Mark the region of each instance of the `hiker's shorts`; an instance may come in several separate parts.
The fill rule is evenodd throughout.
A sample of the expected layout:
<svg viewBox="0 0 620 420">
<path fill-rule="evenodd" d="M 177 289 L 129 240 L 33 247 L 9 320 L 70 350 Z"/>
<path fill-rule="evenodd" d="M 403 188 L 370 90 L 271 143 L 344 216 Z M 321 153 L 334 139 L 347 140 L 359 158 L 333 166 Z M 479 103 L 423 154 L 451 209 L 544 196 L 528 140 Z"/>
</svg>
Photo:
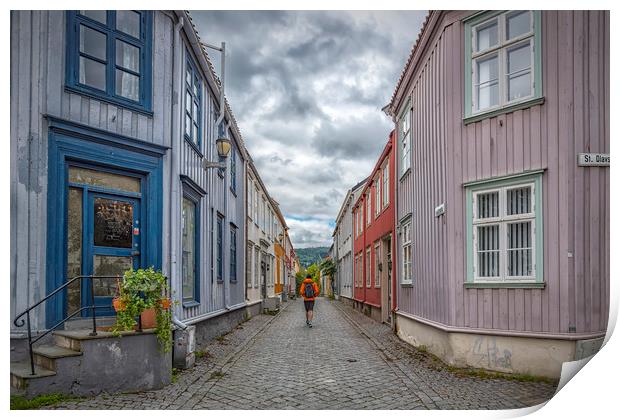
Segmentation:
<svg viewBox="0 0 620 420">
<path fill-rule="evenodd" d="M 304 300 L 304 302 L 305 310 L 308 311 L 313 310 L 314 304 L 314 300 Z"/>
</svg>

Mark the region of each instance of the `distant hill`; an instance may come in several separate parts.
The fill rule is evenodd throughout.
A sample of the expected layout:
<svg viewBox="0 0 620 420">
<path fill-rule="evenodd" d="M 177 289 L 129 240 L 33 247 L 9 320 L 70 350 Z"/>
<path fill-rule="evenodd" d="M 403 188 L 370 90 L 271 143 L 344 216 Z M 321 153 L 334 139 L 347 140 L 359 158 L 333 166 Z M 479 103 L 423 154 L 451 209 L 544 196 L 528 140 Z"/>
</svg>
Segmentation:
<svg viewBox="0 0 620 420">
<path fill-rule="evenodd" d="M 314 263 L 320 262 L 324 257 L 328 255 L 329 247 L 311 247 L 309 248 L 296 248 L 295 251 L 296 255 L 298 256 L 300 261 L 300 265 L 306 268 Z"/>
</svg>

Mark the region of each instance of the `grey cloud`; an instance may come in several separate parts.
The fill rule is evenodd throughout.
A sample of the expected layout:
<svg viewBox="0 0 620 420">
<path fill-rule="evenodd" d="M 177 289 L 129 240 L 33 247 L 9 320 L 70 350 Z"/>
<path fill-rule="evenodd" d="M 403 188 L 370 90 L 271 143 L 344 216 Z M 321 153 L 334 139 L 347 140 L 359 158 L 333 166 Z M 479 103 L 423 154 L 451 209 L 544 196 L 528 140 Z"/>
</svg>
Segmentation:
<svg viewBox="0 0 620 420">
<path fill-rule="evenodd" d="M 270 193 L 279 203 L 284 214 L 314 219 L 313 224 L 292 223 L 291 235 L 296 246 L 325 245 L 330 242 L 328 223 L 335 218 L 346 190 L 367 175 L 387 140 L 392 124 L 379 110 L 387 103 L 426 13 L 411 11 L 382 12 L 362 11 L 197 11 L 191 13 L 202 40 L 212 44 L 227 43 L 226 93 L 250 153 Z M 308 157 L 316 156 L 317 164 L 308 169 Z M 219 71 L 219 55 L 211 54 L 215 66 Z"/>
</svg>

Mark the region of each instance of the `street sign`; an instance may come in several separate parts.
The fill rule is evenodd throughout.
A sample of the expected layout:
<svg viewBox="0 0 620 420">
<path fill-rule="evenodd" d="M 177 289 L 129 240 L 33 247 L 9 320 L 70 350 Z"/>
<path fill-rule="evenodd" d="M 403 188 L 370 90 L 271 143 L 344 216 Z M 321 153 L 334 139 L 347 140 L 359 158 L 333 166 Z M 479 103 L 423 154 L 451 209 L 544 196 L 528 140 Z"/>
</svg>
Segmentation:
<svg viewBox="0 0 620 420">
<path fill-rule="evenodd" d="M 610 158 L 609 154 L 593 153 L 578 153 L 578 166 L 610 166 Z"/>
</svg>

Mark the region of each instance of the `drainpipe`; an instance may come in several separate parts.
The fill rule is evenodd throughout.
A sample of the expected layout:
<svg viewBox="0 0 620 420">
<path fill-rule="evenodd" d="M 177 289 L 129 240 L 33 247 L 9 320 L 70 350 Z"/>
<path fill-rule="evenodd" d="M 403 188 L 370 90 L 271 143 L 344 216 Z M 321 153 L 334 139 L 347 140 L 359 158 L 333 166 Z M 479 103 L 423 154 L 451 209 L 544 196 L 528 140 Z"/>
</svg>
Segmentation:
<svg viewBox="0 0 620 420">
<path fill-rule="evenodd" d="M 230 218 L 228 214 L 228 197 L 229 193 L 228 188 L 228 164 L 224 172 L 223 184 L 224 200 L 224 214 L 227 221 L 230 227 Z M 230 261 L 228 261 L 229 272 L 228 275 L 228 279 L 224 281 L 224 303 L 226 309 L 230 309 Z M 224 132 L 227 136 L 230 125 L 230 121 L 224 128 Z M 223 117 L 225 110 L 225 103 L 221 102 L 223 109 L 221 116 Z M 231 141 L 231 149 L 230 153 L 234 153 L 234 149 L 232 143 L 232 138 Z M 230 250 L 230 235 L 226 235 L 228 236 L 228 244 Z M 222 85 L 221 94 L 222 99 L 224 90 Z M 222 65 L 222 70 L 224 70 L 224 65 Z M 225 266 L 223 272 L 226 272 Z M 231 158 L 229 155 L 229 163 Z M 224 49 L 221 53 L 224 54 Z M 224 48 L 224 42 L 223 44 L 222 48 Z"/>
<path fill-rule="evenodd" d="M 170 159 L 171 159 L 170 180 L 170 208 L 169 212 L 170 228 L 169 244 L 170 260 L 170 280 L 172 285 L 178 277 L 177 275 L 178 265 L 178 243 L 175 242 L 178 234 L 179 209 L 178 202 L 179 188 L 177 176 L 179 172 L 181 155 L 180 150 L 181 146 L 180 141 L 180 111 L 179 107 L 181 102 L 179 99 L 180 92 L 182 92 L 181 85 L 183 78 L 177 77 L 181 69 L 182 57 L 182 48 L 178 48 L 180 41 L 180 32 L 185 19 L 181 16 L 174 28 L 173 57 L 173 80 L 177 80 L 176 92 L 173 86 L 173 95 L 177 96 L 177 101 L 172 100 L 172 122 L 171 133 L 172 145 Z"/>
</svg>

